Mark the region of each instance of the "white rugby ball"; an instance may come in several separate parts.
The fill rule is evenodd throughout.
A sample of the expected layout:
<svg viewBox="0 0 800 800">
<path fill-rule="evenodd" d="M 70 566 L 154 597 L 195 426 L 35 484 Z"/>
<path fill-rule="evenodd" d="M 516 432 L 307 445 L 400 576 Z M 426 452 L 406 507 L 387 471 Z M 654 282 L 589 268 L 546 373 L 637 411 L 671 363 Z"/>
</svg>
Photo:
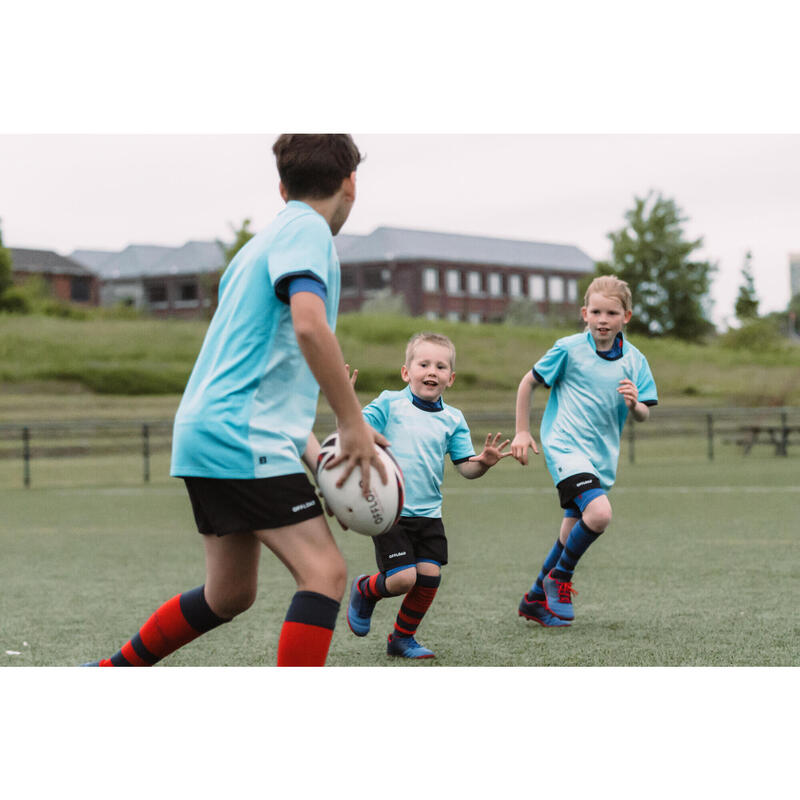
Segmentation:
<svg viewBox="0 0 800 800">
<path fill-rule="evenodd" d="M 404 504 L 404 482 L 401 469 L 388 450 L 376 444 L 375 448 L 387 472 L 388 484 L 383 484 L 375 466 L 370 467 L 370 493 L 365 497 L 362 492 L 361 471 L 359 467 L 355 468 L 341 487 L 335 486 L 345 469 L 345 461 L 327 470 L 326 464 L 340 452 L 338 433 L 332 433 L 322 442 L 316 468 L 317 483 L 325 501 L 338 520 L 349 529 L 364 535 L 377 536 L 389 530 L 399 518 Z"/>
</svg>

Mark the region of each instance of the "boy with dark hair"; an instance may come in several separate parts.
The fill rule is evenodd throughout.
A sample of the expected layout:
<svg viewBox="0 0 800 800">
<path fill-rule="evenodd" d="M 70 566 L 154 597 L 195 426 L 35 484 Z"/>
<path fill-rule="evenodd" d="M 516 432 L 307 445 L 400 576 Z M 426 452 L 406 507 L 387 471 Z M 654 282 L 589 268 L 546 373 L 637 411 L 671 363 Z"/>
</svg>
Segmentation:
<svg viewBox="0 0 800 800">
<path fill-rule="evenodd" d="M 370 464 L 374 464 L 385 482 L 385 470 L 374 452 L 374 442 L 385 443 L 365 422 L 334 333 L 340 290 L 340 268 L 332 237 L 340 231 L 356 199 L 355 172 L 361 158 L 351 136 L 342 134 L 305 135 L 284 133 L 273 145 L 285 207 L 271 225 L 250 240 L 237 254 L 221 278 L 218 305 L 179 406 L 174 423 L 171 475 L 184 479 L 205 548 L 206 584 L 173 597 L 156 611 L 133 638 L 100 666 L 149 666 L 200 635 L 244 612 L 255 600 L 261 547 L 266 546 L 286 565 L 298 583 L 278 639 L 278 666 L 324 665 L 346 581 L 346 567 L 302 463 L 313 470 L 320 447 L 312 432 L 320 387 L 337 416 L 342 453 L 330 465 L 347 462 L 342 481 L 356 468 L 361 469 L 367 494 Z"/>
<path fill-rule="evenodd" d="M 572 577 L 578 560 L 606 529 L 613 515 L 607 493 L 615 481 L 621 433 L 629 411 L 638 423 L 649 419 L 649 408 L 658 402 L 656 386 L 646 357 L 623 337 L 623 328 L 632 317 L 632 299 L 628 284 L 612 275 L 596 278 L 588 287 L 581 312 L 587 331 L 559 339 L 520 381 L 516 403 L 516 432 L 510 453 L 525 466 L 528 461 L 528 449 L 539 452 L 529 429 L 531 396 L 539 385 L 552 389 L 541 424 L 541 438 L 549 471 L 558 491 L 564 516 L 558 536 L 529 592 L 522 599 L 517 613 L 546 627 L 568 626 L 574 618 Z"/>
<path fill-rule="evenodd" d="M 403 391 L 385 391 L 364 409 L 364 416 L 373 428 L 393 441 L 392 453 L 404 472 L 406 494 L 400 520 L 392 529 L 373 539 L 379 573 L 359 575 L 352 583 L 347 620 L 355 636 L 366 636 L 370 629 L 372 613 L 377 602 L 386 597 L 405 595 L 387 643 L 387 655 L 416 659 L 433 658 L 435 653 L 417 642 L 414 636 L 438 589 L 441 578 L 441 567 L 447 563 L 447 542 L 441 516 L 444 459 L 448 453 L 460 474 L 469 479 L 478 478 L 511 452 L 500 452 L 510 440 L 498 445 L 500 434 L 488 435 L 481 455 L 475 456 L 469 429 L 461 411 L 443 403 L 442 395 L 455 379 L 455 349 L 449 338 L 440 334 L 424 333 L 412 337 L 407 346 L 401 377 L 408 385 Z"/>
</svg>

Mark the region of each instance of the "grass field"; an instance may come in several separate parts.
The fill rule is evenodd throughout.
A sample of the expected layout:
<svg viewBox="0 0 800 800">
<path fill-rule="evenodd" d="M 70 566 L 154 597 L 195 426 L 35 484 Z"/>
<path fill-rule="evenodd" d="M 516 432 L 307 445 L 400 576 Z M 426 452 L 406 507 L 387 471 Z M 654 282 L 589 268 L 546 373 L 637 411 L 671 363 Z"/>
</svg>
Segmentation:
<svg viewBox="0 0 800 800">
<path fill-rule="evenodd" d="M 400 599 L 383 600 L 376 608 L 372 633 L 362 640 L 352 636 L 341 613 L 328 659 L 331 666 L 404 666 L 415 669 L 442 666 L 800 666 L 800 544 L 796 530 L 800 459 L 753 454 L 747 458 L 623 464 L 612 497 L 615 517 L 610 529 L 582 560 L 575 577 L 577 622 L 569 629 L 544 629 L 517 616 L 517 605 L 553 540 L 560 520 L 554 493 L 542 462 L 526 469 L 509 459 L 478 481 L 466 482 L 449 467 L 444 484 L 444 515 L 451 557 L 437 597 L 419 632 L 419 639 L 438 653 L 433 661 L 418 663 L 387 659 L 383 648 Z M 164 599 L 203 582 L 202 552 L 182 485 L 163 477 L 146 486 L 105 483 L 0 490 L 0 587 L 0 665 L 49 666 L 70 665 L 113 653 Z M 164 666 L 274 665 L 279 629 L 294 586 L 286 570 L 266 553 L 261 566 L 260 592 L 255 606 L 237 620 L 201 638 L 164 660 Z M 370 540 L 338 529 L 335 535 L 348 561 L 350 576 L 375 569 Z"/>
</svg>

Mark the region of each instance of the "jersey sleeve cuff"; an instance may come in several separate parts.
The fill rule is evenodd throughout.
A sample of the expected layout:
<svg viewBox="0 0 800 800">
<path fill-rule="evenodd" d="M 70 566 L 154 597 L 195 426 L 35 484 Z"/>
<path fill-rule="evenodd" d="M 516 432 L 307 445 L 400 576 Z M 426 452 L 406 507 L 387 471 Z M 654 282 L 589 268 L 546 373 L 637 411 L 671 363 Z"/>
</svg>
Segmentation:
<svg viewBox="0 0 800 800">
<path fill-rule="evenodd" d="M 532 372 L 534 379 L 539 383 L 543 385 L 547 388 L 551 388 L 550 386 L 536 369 L 534 368 Z"/>
<path fill-rule="evenodd" d="M 324 301 L 327 297 L 327 289 L 325 285 L 316 274 L 310 271 L 304 270 L 282 276 L 275 285 L 274 289 L 276 296 L 281 302 L 288 304 L 292 295 L 298 292 L 311 292 L 319 296 Z"/>
</svg>

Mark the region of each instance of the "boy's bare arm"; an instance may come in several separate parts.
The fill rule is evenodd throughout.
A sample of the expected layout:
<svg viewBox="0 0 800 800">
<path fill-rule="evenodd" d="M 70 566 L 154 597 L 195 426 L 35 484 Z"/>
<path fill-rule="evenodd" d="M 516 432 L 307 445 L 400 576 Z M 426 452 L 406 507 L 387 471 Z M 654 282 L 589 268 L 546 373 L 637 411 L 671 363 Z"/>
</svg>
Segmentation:
<svg viewBox="0 0 800 800">
<path fill-rule="evenodd" d="M 532 371 L 528 371 L 523 377 L 519 384 L 516 401 L 516 433 L 511 445 L 511 453 L 523 466 L 528 464 L 528 448 L 532 449 L 535 454 L 540 453 L 537 444 L 530 432 L 530 411 L 533 392 L 540 384 L 534 377 Z"/>
<path fill-rule="evenodd" d="M 492 434 L 487 435 L 484 448 L 481 453 L 455 465 L 460 474 L 467 479 L 479 478 L 503 458 L 512 455 L 510 451 L 502 452 L 503 448 L 509 444 L 510 440 L 506 439 L 500 444 L 501 433 L 496 433 L 493 438 Z"/>
<path fill-rule="evenodd" d="M 340 455 L 330 462 L 331 466 L 346 460 L 347 466 L 339 482 L 343 483 L 357 465 L 361 468 L 365 497 L 369 491 L 370 463 L 376 467 L 384 484 L 388 479 L 385 468 L 375 452 L 374 443 L 385 445 L 388 441 L 368 425 L 363 417 L 360 405 L 344 365 L 344 360 L 337 340 L 327 321 L 324 303 L 321 298 L 310 292 L 299 292 L 292 296 L 290 303 L 293 325 L 299 346 L 313 374 L 336 416 L 340 435 Z"/>
</svg>

